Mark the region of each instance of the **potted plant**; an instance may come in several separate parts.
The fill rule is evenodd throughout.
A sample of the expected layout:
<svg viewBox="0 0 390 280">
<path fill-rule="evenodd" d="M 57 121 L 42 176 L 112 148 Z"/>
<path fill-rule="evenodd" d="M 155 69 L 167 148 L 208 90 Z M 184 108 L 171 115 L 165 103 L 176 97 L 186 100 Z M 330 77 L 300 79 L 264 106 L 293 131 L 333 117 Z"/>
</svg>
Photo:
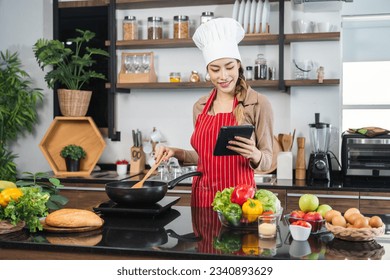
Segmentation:
<svg viewBox="0 0 390 280">
<path fill-rule="evenodd" d="M 104 75 L 95 71 L 91 68 L 96 62 L 92 57 L 96 55 L 109 56 L 108 52 L 104 50 L 96 48 L 91 48 L 85 45 L 95 37 L 95 33 L 88 30 L 75 29 L 81 36 L 67 40 L 71 44 L 69 47 L 61 41 L 57 40 L 38 39 L 33 48 L 34 55 L 39 65 L 43 70 L 48 66 L 54 67 L 46 73 L 45 80 L 49 88 L 53 89 L 57 84 L 59 89 L 57 91 L 61 113 L 65 116 L 85 116 L 88 109 L 92 91 L 83 90 L 85 85 L 89 83 L 91 79 L 95 78 L 100 79 L 107 79 Z"/>
<path fill-rule="evenodd" d="M 32 133 L 34 126 L 38 121 L 37 108 L 42 103 L 43 95 L 40 89 L 31 87 L 32 80 L 28 74 L 22 69 L 22 65 L 17 52 L 11 54 L 8 50 L 4 52 L 0 51 L 0 179 L 5 180 L 16 181 L 17 167 L 14 161 L 17 155 L 13 153 L 10 147 L 18 138 L 23 136 L 27 132 Z"/>
<path fill-rule="evenodd" d="M 124 160 L 117 160 L 116 163 L 116 170 L 118 175 L 125 175 L 127 172 L 127 170 L 129 162 L 127 160 L 123 159 Z"/>
<path fill-rule="evenodd" d="M 72 172 L 76 172 L 80 170 L 80 160 L 85 158 L 86 157 L 86 153 L 84 149 L 80 146 L 73 144 L 71 144 L 64 147 L 63 148 L 60 153 L 61 157 L 63 157 L 64 158 L 66 163 L 67 171 Z"/>
</svg>

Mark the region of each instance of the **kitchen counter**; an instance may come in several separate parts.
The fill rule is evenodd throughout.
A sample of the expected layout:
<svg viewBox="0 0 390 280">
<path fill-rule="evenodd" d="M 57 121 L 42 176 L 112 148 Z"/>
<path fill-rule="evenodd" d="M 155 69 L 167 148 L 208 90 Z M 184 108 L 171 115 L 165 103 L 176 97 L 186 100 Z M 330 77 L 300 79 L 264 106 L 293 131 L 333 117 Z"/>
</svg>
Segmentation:
<svg viewBox="0 0 390 280">
<path fill-rule="evenodd" d="M 52 233 L 46 232 L 30 233 L 22 231 L 0 236 L 1 259 L 172 259 L 318 259 L 377 259 L 390 260 L 390 216 L 382 216 L 386 224 L 386 235 L 373 241 L 365 242 L 353 242 L 334 239 L 331 233 L 324 232 L 320 234 L 311 236 L 308 241 L 302 242 L 293 241 L 289 234 L 287 224 L 282 220 L 279 225 L 277 239 L 259 239 L 256 229 L 252 230 L 235 230 L 221 226 L 216 213 L 209 208 L 193 208 L 186 206 L 171 206 L 173 207 L 156 216 L 141 214 L 122 213 L 118 214 L 106 214 L 102 216 L 105 221 L 103 228 L 97 231 L 77 233 Z"/>
</svg>

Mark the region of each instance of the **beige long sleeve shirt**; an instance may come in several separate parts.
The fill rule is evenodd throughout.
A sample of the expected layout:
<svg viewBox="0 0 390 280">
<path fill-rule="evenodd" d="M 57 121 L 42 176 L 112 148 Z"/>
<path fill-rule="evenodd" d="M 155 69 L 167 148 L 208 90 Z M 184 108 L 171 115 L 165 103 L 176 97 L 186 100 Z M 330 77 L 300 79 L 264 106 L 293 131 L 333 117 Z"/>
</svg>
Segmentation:
<svg viewBox="0 0 390 280">
<path fill-rule="evenodd" d="M 255 126 L 255 132 L 252 136 L 252 138 L 255 142 L 257 147 L 261 152 L 262 155 L 258 166 L 252 166 L 253 170 L 261 172 L 270 169 L 272 164 L 273 148 L 273 113 L 271 105 L 266 96 L 257 92 L 250 87 L 249 88 L 246 97 L 243 103 L 244 107 L 245 121 L 243 124 L 251 124 Z M 202 97 L 193 105 L 193 115 L 194 127 L 198 116 L 202 111 L 211 93 L 207 96 Z M 184 165 L 196 165 L 198 161 L 198 154 L 193 150 L 186 150 L 184 153 Z M 208 114 L 214 114 L 211 109 Z"/>
</svg>

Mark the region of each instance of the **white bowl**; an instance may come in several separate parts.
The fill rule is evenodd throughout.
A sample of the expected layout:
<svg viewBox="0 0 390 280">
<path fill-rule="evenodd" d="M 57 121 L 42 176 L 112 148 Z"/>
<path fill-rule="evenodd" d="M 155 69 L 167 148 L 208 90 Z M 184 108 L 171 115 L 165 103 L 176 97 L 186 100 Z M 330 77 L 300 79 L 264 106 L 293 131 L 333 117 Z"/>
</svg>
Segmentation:
<svg viewBox="0 0 390 280">
<path fill-rule="evenodd" d="M 290 255 L 296 258 L 300 258 L 304 256 L 308 255 L 311 253 L 311 249 L 310 245 L 308 241 L 299 241 L 293 240 L 290 245 L 289 252 Z"/>
<path fill-rule="evenodd" d="M 289 225 L 289 229 L 294 240 L 299 241 L 303 241 L 307 240 L 310 235 L 311 231 L 311 226 L 309 223 L 310 227 L 306 227 L 297 225 Z"/>
</svg>

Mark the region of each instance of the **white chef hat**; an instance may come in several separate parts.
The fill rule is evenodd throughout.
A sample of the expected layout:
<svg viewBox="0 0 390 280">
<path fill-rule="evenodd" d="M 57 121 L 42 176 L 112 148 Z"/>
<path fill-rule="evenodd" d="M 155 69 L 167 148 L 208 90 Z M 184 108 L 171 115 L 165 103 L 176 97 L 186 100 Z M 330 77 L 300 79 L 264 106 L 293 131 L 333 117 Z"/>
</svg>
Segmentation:
<svg viewBox="0 0 390 280">
<path fill-rule="evenodd" d="M 245 32 L 241 25 L 237 21 L 232 18 L 217 18 L 208 21 L 200 25 L 195 32 L 192 38 L 198 48 L 202 51 L 204 59 L 207 65 L 214 60 L 222 58 L 235 58 L 241 61 L 241 57 L 238 48 L 238 44 L 245 37 Z"/>
</svg>

